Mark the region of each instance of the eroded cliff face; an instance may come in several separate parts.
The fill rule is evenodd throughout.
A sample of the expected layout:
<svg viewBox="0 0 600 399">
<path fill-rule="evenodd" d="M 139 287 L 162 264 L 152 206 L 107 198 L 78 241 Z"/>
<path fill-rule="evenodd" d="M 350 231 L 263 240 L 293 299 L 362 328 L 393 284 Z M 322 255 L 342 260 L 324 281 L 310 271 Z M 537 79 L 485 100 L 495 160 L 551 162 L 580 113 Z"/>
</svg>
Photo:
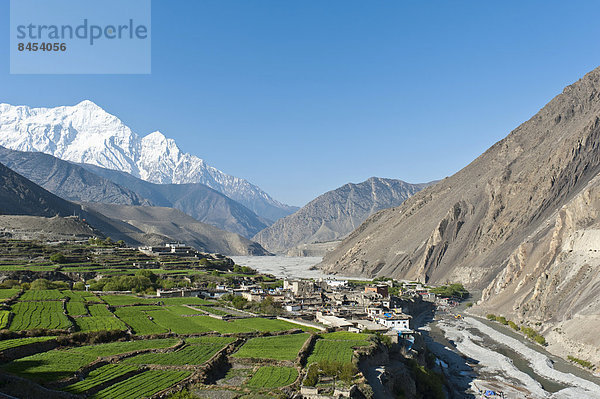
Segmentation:
<svg viewBox="0 0 600 399">
<path fill-rule="evenodd" d="M 491 312 L 502 314 L 511 319 L 535 326 L 538 322 L 552 347 L 557 352 L 595 361 L 600 361 L 600 336 L 597 332 L 600 322 L 600 176 L 597 176 L 574 198 L 549 218 L 534 235 L 521 244 L 509 257 L 504 268 L 483 291 L 482 299 L 476 308 L 482 313 Z"/>
<path fill-rule="evenodd" d="M 483 288 L 505 267 L 511 254 L 555 212 L 570 201 L 600 170 L 600 70 L 595 70 L 576 83 L 568 87 L 537 114 L 458 173 L 414 195 L 398 207 L 379 212 L 369 218 L 333 251 L 327 255 L 321 265 L 328 272 L 372 276 L 383 275 L 437 282 L 461 280 L 472 287 Z"/>
<path fill-rule="evenodd" d="M 600 69 L 596 69 L 563 91 L 532 118 L 520 126 L 461 171 L 418 193 L 398 207 L 379 212 L 368 219 L 323 260 L 321 267 L 327 271 L 346 275 L 387 276 L 440 283 L 460 281 L 472 289 L 483 289 L 483 298 L 476 308 L 483 314 L 488 311 L 528 323 L 544 332 L 552 351 L 600 361 L 598 331 L 600 327 L 600 164 Z"/>
</svg>

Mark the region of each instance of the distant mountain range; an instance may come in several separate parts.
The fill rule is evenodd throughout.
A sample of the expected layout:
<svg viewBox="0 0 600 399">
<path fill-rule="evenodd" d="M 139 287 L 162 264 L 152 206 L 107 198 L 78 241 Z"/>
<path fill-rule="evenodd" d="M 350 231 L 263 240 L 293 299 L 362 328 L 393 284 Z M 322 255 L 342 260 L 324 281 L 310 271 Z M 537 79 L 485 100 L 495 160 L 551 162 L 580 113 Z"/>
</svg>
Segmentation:
<svg viewBox="0 0 600 399">
<path fill-rule="evenodd" d="M 39 185 L 62 198 L 72 201 L 129 205 L 151 205 L 176 208 L 200 221 L 249 238 L 267 226 L 269 222 L 259 217 L 252 211 L 221 193 L 201 184 L 153 184 L 134 177 L 127 173 L 84 164 L 74 164 L 43 153 L 13 151 L 0 146 L 0 162 Z"/>
<path fill-rule="evenodd" d="M 155 245 L 170 241 L 186 242 L 204 252 L 216 252 L 228 255 L 269 255 L 261 246 L 237 234 L 225 231 L 198 221 L 174 209 L 149 206 L 137 206 L 94 204 L 76 204 L 58 197 L 0 163 L 0 215 L 15 215 L 13 218 L 2 218 L 2 228 L 9 230 L 16 225 L 21 232 L 28 230 L 33 234 L 37 234 L 41 231 L 47 230 L 47 236 L 51 239 L 53 235 L 65 236 L 98 235 L 109 236 L 117 241 L 121 239 L 132 245 Z M 57 222 L 57 218 L 70 218 L 62 222 Z M 60 173 L 64 176 L 73 177 L 73 174 Z M 131 198 L 128 192 L 123 198 Z M 65 168 L 58 167 L 63 173 Z M 84 179 L 88 177 L 83 173 Z"/>
<path fill-rule="evenodd" d="M 323 243 L 341 239 L 358 227 L 368 216 L 382 209 L 398 206 L 408 198 L 431 183 L 413 184 L 398 180 L 373 177 L 363 182 L 356 184 L 350 183 L 321 195 L 293 214 L 279 220 L 254 236 L 253 240 L 258 242 L 270 251 L 283 253 L 301 244 Z"/>
<path fill-rule="evenodd" d="M 222 193 L 245 206 L 263 218 L 273 221 L 292 213 L 298 209 L 278 202 L 256 186 L 243 179 L 228 175 L 208 165 L 198 157 L 182 152 L 173 140 L 167 138 L 159 131 L 140 137 L 116 117 L 108 113 L 91 101 L 84 101 L 74 106 L 64 106 L 53 108 L 32 108 L 25 106 L 14 106 L 7 104 L 0 104 L 0 145 L 10 149 L 31 152 L 42 152 L 70 162 L 90 164 L 113 170 L 123 171 L 148 182 L 160 184 L 172 184 L 201 183 Z"/>
</svg>

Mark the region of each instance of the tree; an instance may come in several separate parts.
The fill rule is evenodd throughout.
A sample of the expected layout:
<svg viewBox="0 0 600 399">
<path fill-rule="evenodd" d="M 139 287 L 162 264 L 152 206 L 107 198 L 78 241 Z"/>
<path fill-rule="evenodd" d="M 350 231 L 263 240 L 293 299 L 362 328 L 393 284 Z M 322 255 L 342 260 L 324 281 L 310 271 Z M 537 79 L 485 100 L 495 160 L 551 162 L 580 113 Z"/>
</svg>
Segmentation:
<svg viewBox="0 0 600 399">
<path fill-rule="evenodd" d="M 240 296 L 234 296 L 234 297 L 231 302 L 232 302 L 232 305 L 237 309 L 244 309 L 246 306 L 248 302 L 244 297 Z"/>
<path fill-rule="evenodd" d="M 62 253 L 58 252 L 59 253 L 55 253 L 50 256 L 50 261 L 55 262 L 53 263 L 61 264 L 66 263 L 66 258 Z"/>
<path fill-rule="evenodd" d="M 30 284 L 30 289 L 35 290 L 45 290 L 52 289 L 54 288 L 52 284 L 49 280 L 45 279 L 38 279 L 34 281 Z"/>
</svg>

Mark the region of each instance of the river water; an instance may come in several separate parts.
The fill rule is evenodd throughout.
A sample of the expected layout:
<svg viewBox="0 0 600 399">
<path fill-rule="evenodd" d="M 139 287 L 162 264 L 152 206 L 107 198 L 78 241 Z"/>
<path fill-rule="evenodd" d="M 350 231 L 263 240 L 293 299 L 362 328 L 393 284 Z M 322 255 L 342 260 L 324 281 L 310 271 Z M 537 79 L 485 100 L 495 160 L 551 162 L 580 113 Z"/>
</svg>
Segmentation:
<svg viewBox="0 0 600 399">
<path fill-rule="evenodd" d="M 551 355 L 540 346 L 529 341 L 519 334 L 496 323 L 470 316 L 459 319 L 454 318 L 454 314 L 437 314 L 436 319 L 421 329 L 425 335 L 430 349 L 448 366 L 442 368 L 444 373 L 464 395 L 455 394 L 456 397 L 473 397 L 480 390 L 491 390 L 504 392 L 507 398 L 600 398 L 600 379 L 560 358 Z"/>
<path fill-rule="evenodd" d="M 323 278 L 329 278 L 342 280 L 346 278 L 336 275 L 328 275 L 317 269 L 310 269 L 321 261 L 323 257 L 297 257 L 275 256 L 231 256 L 235 263 L 242 266 L 248 266 L 262 273 L 271 274 L 279 278 L 312 278 L 316 279 Z"/>
</svg>

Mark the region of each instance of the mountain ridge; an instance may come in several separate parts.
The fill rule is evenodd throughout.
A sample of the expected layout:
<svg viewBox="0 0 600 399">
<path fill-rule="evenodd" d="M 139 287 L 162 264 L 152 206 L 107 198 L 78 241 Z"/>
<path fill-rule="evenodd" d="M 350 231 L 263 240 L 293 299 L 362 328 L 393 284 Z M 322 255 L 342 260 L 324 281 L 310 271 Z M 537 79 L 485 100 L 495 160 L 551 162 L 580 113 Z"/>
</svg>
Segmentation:
<svg viewBox="0 0 600 399">
<path fill-rule="evenodd" d="M 277 221 L 272 225 L 256 234 L 253 239 L 272 252 L 284 252 L 302 244 L 309 244 L 335 241 L 343 238 L 357 227 L 370 215 L 378 210 L 398 205 L 412 195 L 430 184 L 410 184 L 401 180 L 372 177 L 360 183 L 349 183 L 320 195 L 296 212 Z"/>
<path fill-rule="evenodd" d="M 202 183 L 241 203 L 266 219 L 275 220 L 296 210 L 298 208 L 280 203 L 256 186 L 243 179 L 228 175 L 206 164 L 204 160 L 180 150 L 174 140 L 166 138 L 162 133 L 156 131 L 141 138 L 114 115 L 110 114 L 91 101 L 85 100 L 74 106 L 64 106 L 52 108 L 32 108 L 25 106 L 14 106 L 7 104 L 0 104 L 0 145 L 10 149 L 31 152 L 43 152 L 74 163 L 86 163 L 129 173 L 144 180 L 160 184 Z"/>
</svg>

